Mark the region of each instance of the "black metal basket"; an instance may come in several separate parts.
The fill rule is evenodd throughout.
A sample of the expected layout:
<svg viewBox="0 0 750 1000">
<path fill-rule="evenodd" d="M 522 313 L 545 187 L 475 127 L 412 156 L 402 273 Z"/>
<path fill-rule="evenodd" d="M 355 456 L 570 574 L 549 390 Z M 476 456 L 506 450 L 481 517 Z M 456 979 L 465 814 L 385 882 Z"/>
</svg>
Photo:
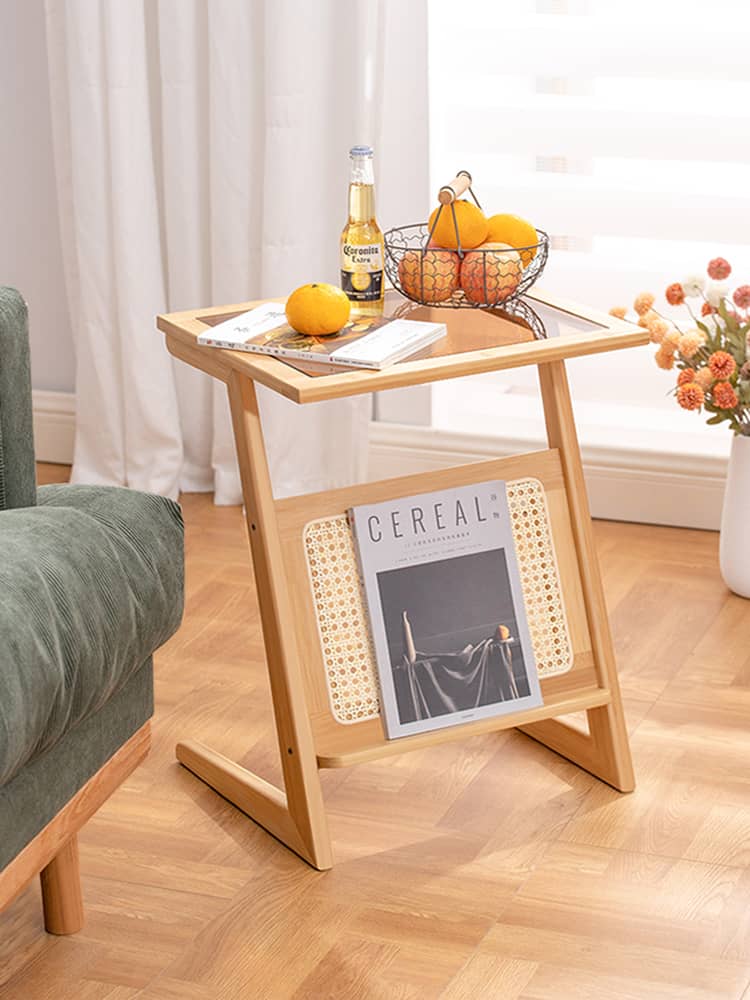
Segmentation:
<svg viewBox="0 0 750 1000">
<path fill-rule="evenodd" d="M 505 260 L 499 259 L 495 250 L 483 249 L 453 251 L 463 260 L 468 254 L 481 255 L 476 265 L 480 295 L 477 300 L 468 297 L 460 286 L 445 299 L 433 299 L 430 292 L 432 261 L 431 250 L 439 253 L 441 248 L 427 248 L 429 229 L 424 223 L 390 229 L 384 235 L 386 272 L 394 287 L 406 297 L 422 304 L 455 308 L 462 307 L 477 308 L 498 307 L 517 299 L 529 290 L 543 271 L 548 257 L 549 241 L 547 234 L 537 229 L 538 243 L 529 247 L 513 248 L 520 259 L 524 252 L 536 251 L 529 263 L 524 267 L 522 262 L 517 264 L 508 251 L 499 251 L 507 255 Z M 416 262 L 416 281 L 409 287 L 405 287 L 398 270 L 408 251 L 416 251 L 421 257 Z M 425 294 L 425 283 L 428 287 Z"/>
<path fill-rule="evenodd" d="M 454 205 L 458 196 L 468 190 L 477 206 L 481 207 L 471 187 L 471 174 L 460 170 L 454 180 L 440 189 L 438 196 L 440 206 L 431 228 L 425 223 L 389 229 L 384 235 L 386 273 L 396 289 L 406 297 L 421 304 L 457 308 L 463 307 L 476 308 L 501 307 L 526 293 L 542 273 L 548 257 L 549 239 L 546 233 L 537 229 L 538 242 L 528 246 L 503 249 L 493 248 L 462 249 Z M 442 211 L 452 212 L 456 238 L 456 250 L 429 245 Z M 456 253 L 460 261 L 460 283 L 452 261 L 444 255 L 448 253 Z"/>
</svg>

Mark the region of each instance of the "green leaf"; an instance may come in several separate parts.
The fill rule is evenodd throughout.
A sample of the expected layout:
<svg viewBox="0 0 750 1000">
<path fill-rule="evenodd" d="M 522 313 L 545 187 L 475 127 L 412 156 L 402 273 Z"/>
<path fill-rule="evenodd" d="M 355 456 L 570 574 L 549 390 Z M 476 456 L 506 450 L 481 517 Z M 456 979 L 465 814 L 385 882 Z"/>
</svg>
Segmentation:
<svg viewBox="0 0 750 1000">
<path fill-rule="evenodd" d="M 706 422 L 709 425 L 716 425 L 722 422 L 725 418 L 724 414 L 720 413 L 715 413 L 715 415 L 708 419 Z"/>
<path fill-rule="evenodd" d="M 721 300 L 719 307 L 719 312 L 723 319 L 729 332 L 737 332 L 739 328 L 738 320 L 733 313 L 730 313 L 725 300 Z"/>
</svg>

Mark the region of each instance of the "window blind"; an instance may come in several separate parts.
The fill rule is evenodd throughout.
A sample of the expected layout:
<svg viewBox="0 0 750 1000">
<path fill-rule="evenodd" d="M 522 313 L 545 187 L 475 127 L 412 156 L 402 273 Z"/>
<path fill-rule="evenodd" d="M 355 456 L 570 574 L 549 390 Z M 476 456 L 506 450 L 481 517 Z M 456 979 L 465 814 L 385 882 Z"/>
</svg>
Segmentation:
<svg viewBox="0 0 750 1000">
<path fill-rule="evenodd" d="M 741 280 L 750 281 L 750 12 L 746 3 L 721 0 L 700 7 L 668 0 L 633 0 L 626 5 L 612 0 L 538 0 L 524 4 L 507 0 L 464 0 L 459 9 L 445 0 L 430 0 L 429 9 L 430 161 L 432 191 L 464 167 L 474 175 L 474 190 L 487 213 L 509 212 L 523 216 L 551 235 L 550 261 L 540 283 L 546 290 L 602 308 L 629 303 L 642 288 L 661 294 L 668 283 L 703 269 L 709 258 L 720 254 L 730 260 Z M 587 400 L 626 391 L 603 383 L 608 372 L 624 372 L 629 404 L 672 408 L 663 374 L 656 371 L 644 349 L 581 362 L 573 376 L 574 395 Z M 513 373 L 514 382 L 529 382 L 530 374 Z"/>
</svg>

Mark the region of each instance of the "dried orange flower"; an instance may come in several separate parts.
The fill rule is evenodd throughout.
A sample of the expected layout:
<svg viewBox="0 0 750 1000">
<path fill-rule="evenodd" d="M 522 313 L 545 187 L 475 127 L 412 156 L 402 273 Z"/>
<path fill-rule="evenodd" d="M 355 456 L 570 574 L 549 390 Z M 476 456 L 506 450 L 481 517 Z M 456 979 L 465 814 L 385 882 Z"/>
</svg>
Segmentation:
<svg viewBox="0 0 750 1000">
<path fill-rule="evenodd" d="M 659 318 L 657 313 L 652 310 L 649 310 L 641 314 L 638 320 L 638 325 L 644 328 L 649 329 L 651 323 Z"/>
<path fill-rule="evenodd" d="M 707 301 L 705 301 L 701 308 L 701 312 L 702 316 L 707 316 L 717 312 L 716 308 Z"/>
<path fill-rule="evenodd" d="M 648 328 L 650 333 L 650 338 L 653 343 L 661 343 L 664 337 L 670 330 L 670 324 L 665 320 L 661 318 L 657 318 Z"/>
<path fill-rule="evenodd" d="M 738 397 L 732 385 L 727 381 L 717 382 L 712 391 L 712 397 L 713 401 L 720 409 L 729 410 L 734 409 L 738 404 Z"/>
<path fill-rule="evenodd" d="M 673 350 L 677 349 L 679 343 L 682 337 L 681 332 L 675 328 L 671 328 L 663 335 L 661 343 L 664 348 Z"/>
<path fill-rule="evenodd" d="M 678 282 L 672 284 L 666 289 L 665 296 L 668 302 L 672 305 L 679 305 L 683 303 L 685 299 L 685 292 L 680 283 Z"/>
<path fill-rule="evenodd" d="M 662 342 L 662 344 L 655 354 L 656 365 L 660 368 L 666 370 L 672 369 L 674 365 L 674 350 L 670 347 L 666 347 Z"/>
<path fill-rule="evenodd" d="M 704 393 L 700 386 L 693 382 L 689 382 L 680 386 L 677 391 L 677 400 L 679 405 L 686 410 L 695 410 L 700 409 L 704 402 Z"/>
<path fill-rule="evenodd" d="M 702 333 L 695 331 L 690 331 L 680 337 L 677 345 L 680 355 L 691 360 L 706 340 Z"/>
<path fill-rule="evenodd" d="M 685 368 L 678 373 L 677 384 L 679 386 L 695 381 L 696 372 L 691 368 Z"/>
<path fill-rule="evenodd" d="M 724 351 L 716 351 L 710 357 L 708 363 L 711 371 L 715 378 L 720 379 L 728 379 L 735 371 L 737 366 L 733 357 L 728 353 Z"/>
<path fill-rule="evenodd" d="M 733 300 L 738 307 L 744 310 L 750 308 L 750 285 L 742 285 L 736 289 L 733 295 Z"/>
<path fill-rule="evenodd" d="M 649 312 L 655 300 L 654 295 L 649 292 L 642 292 L 635 298 L 633 306 L 637 314 L 641 316 Z"/>
<path fill-rule="evenodd" d="M 710 368 L 707 366 L 698 370 L 695 374 L 695 381 L 705 392 L 709 389 L 715 380 Z"/>
<path fill-rule="evenodd" d="M 624 319 L 626 315 L 627 311 L 626 307 L 621 306 L 612 307 L 609 311 L 609 314 L 619 319 Z"/>
</svg>

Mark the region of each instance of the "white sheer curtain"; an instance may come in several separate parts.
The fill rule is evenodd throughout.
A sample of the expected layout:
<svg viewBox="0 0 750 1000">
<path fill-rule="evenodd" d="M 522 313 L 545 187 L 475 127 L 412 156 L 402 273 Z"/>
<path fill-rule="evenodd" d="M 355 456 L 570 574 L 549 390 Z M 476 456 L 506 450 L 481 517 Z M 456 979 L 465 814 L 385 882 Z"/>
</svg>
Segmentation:
<svg viewBox="0 0 750 1000">
<path fill-rule="evenodd" d="M 175 496 L 181 490 L 214 490 L 217 503 L 239 502 L 240 496 L 224 388 L 167 356 L 153 319 L 157 312 L 284 294 L 309 279 L 337 281 L 338 235 L 344 221 L 349 145 L 364 141 L 382 145 L 382 67 L 387 37 L 400 29 L 389 4 L 324 0 L 315 4 L 281 0 L 46 0 L 55 155 L 67 280 L 77 352 L 77 430 L 73 481 L 121 484 Z M 362 477 L 366 463 L 369 399 L 299 407 L 263 389 L 260 401 L 276 495 L 334 487 Z M 424 7 L 416 4 L 424 28 Z"/>
</svg>

